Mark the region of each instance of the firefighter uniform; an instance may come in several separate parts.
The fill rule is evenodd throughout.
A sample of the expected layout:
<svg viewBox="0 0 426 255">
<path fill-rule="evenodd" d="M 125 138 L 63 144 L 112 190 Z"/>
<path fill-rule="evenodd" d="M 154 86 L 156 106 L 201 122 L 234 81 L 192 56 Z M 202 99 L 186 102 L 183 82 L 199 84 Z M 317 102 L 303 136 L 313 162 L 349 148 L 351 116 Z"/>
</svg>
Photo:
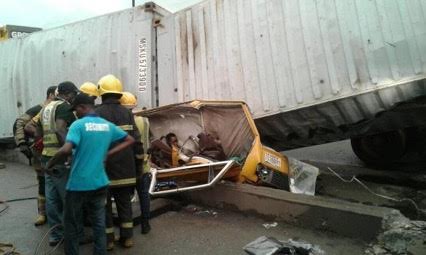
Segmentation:
<svg viewBox="0 0 426 255">
<path fill-rule="evenodd" d="M 35 142 L 28 138 L 28 135 L 26 134 L 24 129 L 26 124 L 34 117 L 39 113 L 43 106 L 42 104 L 33 107 L 27 110 L 26 112 L 16 119 L 14 126 L 14 135 L 16 144 L 21 150 L 31 161 L 30 161 L 37 175 L 38 187 L 38 195 L 37 199 L 38 215 L 35 224 L 36 226 L 43 225 L 46 221 L 45 198 L 45 181 L 44 174 L 42 170 L 41 159 L 41 154 L 40 147 L 36 145 L 41 142 L 37 141 Z"/>
<path fill-rule="evenodd" d="M 138 195 L 140 204 L 141 218 L 141 234 L 147 234 L 151 228 L 149 223 L 150 213 L 150 202 L 149 187 L 151 180 L 150 168 L 148 151 L 149 143 L 149 122 L 148 118 L 143 117 L 139 116 L 134 116 L 135 123 L 140 133 L 141 137 L 141 142 L 143 146 L 144 155 L 143 158 L 143 164 L 138 164 L 138 160 L 136 165 L 137 179 L 136 188 Z M 119 99 L 121 104 L 129 109 L 134 109 L 137 105 L 137 99 L 132 93 L 128 92 L 123 92 L 123 96 Z"/>
<path fill-rule="evenodd" d="M 112 214 L 112 203 L 111 198 L 114 197 L 120 223 L 120 241 L 124 247 L 129 247 L 133 246 L 132 235 L 133 237 L 133 223 L 131 199 L 136 182 L 136 176 L 135 157 L 139 157 L 143 160 L 143 149 L 140 140 L 140 135 L 135 124 L 132 112 L 120 104 L 119 99 L 121 97 L 122 89 L 121 82 L 111 74 L 102 78 L 98 83 L 99 91 L 102 98 L 102 104 L 97 107 L 95 111 L 101 117 L 113 123 L 123 129 L 137 141 L 134 146 L 125 149 L 108 159 L 106 163 L 106 169 L 110 182 L 107 196 L 106 219 L 106 229 L 108 245 L 109 250 L 113 248 L 114 234 Z"/>
</svg>

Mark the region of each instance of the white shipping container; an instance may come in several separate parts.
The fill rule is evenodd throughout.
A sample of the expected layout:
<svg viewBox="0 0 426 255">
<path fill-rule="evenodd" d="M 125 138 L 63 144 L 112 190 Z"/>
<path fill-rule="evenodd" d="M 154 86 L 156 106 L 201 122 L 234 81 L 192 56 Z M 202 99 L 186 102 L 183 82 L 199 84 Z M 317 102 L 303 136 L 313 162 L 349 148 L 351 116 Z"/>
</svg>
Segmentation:
<svg viewBox="0 0 426 255">
<path fill-rule="evenodd" d="M 41 102 L 45 96 L 45 88 L 69 79 L 78 85 L 86 81 L 96 82 L 103 75 L 112 73 L 121 79 L 126 90 L 135 93 L 139 100 L 139 107 L 151 107 L 196 99 L 245 100 L 251 108 L 264 141 L 275 148 L 292 148 L 342 139 L 349 137 L 348 128 L 355 123 L 371 119 L 379 112 L 387 110 L 396 104 L 426 94 L 426 2 L 421 0 L 284 0 L 208 0 L 173 15 L 152 3 L 33 34 L 23 39 L 13 39 L 0 43 L 0 86 L 3 92 L 0 96 L 3 112 L 0 116 L 0 138 L 11 137 L 13 120 L 30 107 Z"/>
<path fill-rule="evenodd" d="M 288 147 L 294 147 L 346 138 L 344 134 L 339 134 L 338 127 L 373 118 L 376 113 L 388 109 L 396 103 L 425 94 L 426 62 L 426 1 L 417 0 L 247 0 L 209 0 L 179 12 L 163 21 L 164 26 L 158 32 L 158 46 L 166 43 L 168 47 L 158 47 L 160 105 L 196 99 L 229 99 L 246 101 L 253 112 L 264 138 L 284 142 L 292 134 L 306 140 Z M 335 134 L 316 141 L 308 133 L 317 128 L 331 129 Z"/>
<path fill-rule="evenodd" d="M 139 99 L 140 107 L 144 106 L 151 107 L 155 104 L 156 69 L 151 64 L 155 52 L 156 24 L 161 18 L 169 13 L 163 9 L 150 3 L 145 5 L 97 17 L 52 29 L 34 33 L 22 39 L 11 39 L 0 43 L 0 86 L 2 91 L 0 98 L 2 109 L 0 116 L 0 138 L 12 137 L 12 127 L 14 120 L 27 109 L 42 102 L 45 98 L 46 89 L 51 86 L 67 80 L 72 81 L 78 86 L 84 82 L 90 81 L 96 84 L 100 77 L 110 73 L 116 75 L 122 82 L 125 90 L 135 93 Z"/>
</svg>

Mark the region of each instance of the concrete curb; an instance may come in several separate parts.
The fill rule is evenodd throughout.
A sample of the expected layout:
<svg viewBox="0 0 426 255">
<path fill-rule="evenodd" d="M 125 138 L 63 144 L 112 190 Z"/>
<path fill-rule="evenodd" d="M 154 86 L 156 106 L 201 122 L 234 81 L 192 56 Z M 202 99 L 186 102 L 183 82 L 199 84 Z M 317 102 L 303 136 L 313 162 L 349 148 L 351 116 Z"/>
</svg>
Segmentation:
<svg viewBox="0 0 426 255">
<path fill-rule="evenodd" d="M 176 201 L 168 199 L 162 198 L 159 198 L 151 200 L 150 207 L 150 217 L 151 219 L 161 215 L 170 211 L 177 210 L 180 206 Z M 139 201 L 135 202 L 132 202 L 133 220 L 134 227 L 140 224 L 141 222 L 141 214 Z M 120 224 L 115 203 L 113 205 L 113 222 L 115 226 L 119 226 Z"/>
<path fill-rule="evenodd" d="M 20 163 L 28 165 L 29 161 L 28 160 L 23 154 L 16 149 L 0 149 L 0 160 L 5 161 Z"/>
<path fill-rule="evenodd" d="M 356 204 L 344 201 L 315 196 L 315 197 L 294 194 L 281 190 L 255 186 L 244 184 L 222 183 L 211 189 L 185 193 L 183 194 L 184 198 L 192 202 L 214 207 L 222 208 L 244 212 L 284 221 L 291 224 L 303 227 L 331 232 L 344 236 L 369 241 L 374 240 L 381 230 L 383 217 L 394 209 L 379 207 L 374 207 L 361 204 Z"/>
</svg>

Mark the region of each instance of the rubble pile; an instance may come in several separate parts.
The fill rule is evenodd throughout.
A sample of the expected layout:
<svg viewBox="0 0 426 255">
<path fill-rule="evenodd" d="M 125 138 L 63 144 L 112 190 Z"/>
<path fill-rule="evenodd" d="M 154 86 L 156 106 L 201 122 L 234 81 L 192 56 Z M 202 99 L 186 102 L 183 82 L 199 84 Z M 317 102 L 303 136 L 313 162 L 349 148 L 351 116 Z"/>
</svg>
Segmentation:
<svg viewBox="0 0 426 255">
<path fill-rule="evenodd" d="M 426 254 L 426 221 L 412 221 L 405 217 L 397 210 L 393 210 L 390 214 L 385 216 L 383 220 L 383 226 L 382 224 L 383 232 L 378 237 L 377 243 L 371 244 L 364 253 L 368 255 L 380 255 L 403 254 Z"/>
</svg>

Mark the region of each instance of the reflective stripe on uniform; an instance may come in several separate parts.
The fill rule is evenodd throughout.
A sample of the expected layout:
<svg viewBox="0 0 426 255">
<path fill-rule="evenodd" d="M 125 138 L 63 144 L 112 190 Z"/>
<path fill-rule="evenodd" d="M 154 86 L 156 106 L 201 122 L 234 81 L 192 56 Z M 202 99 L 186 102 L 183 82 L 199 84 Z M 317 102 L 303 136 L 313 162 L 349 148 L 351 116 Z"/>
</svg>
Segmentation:
<svg viewBox="0 0 426 255">
<path fill-rule="evenodd" d="M 122 125 L 118 126 L 118 127 L 125 131 L 132 131 L 133 129 L 133 125 Z"/>
<path fill-rule="evenodd" d="M 129 178 L 125 179 L 111 180 L 110 181 L 110 186 L 116 186 L 120 185 L 135 184 L 136 182 L 136 178 Z"/>
<path fill-rule="evenodd" d="M 43 136 L 43 145 L 45 146 L 51 144 L 56 144 L 58 141 L 56 133 L 50 132 L 46 132 Z"/>
<path fill-rule="evenodd" d="M 134 156 L 137 158 L 135 159 L 144 159 L 144 154 L 138 154 Z"/>
<path fill-rule="evenodd" d="M 133 222 L 123 222 L 125 223 L 121 223 L 120 226 L 122 228 L 133 228 Z"/>
<path fill-rule="evenodd" d="M 56 133 L 50 132 L 52 131 L 47 131 L 43 136 L 43 148 L 42 155 L 51 157 L 52 155 L 53 157 L 60 148 Z"/>
<path fill-rule="evenodd" d="M 60 148 L 56 147 L 49 148 L 47 147 L 46 149 L 46 146 L 43 150 L 43 156 L 52 157 L 58 152 Z"/>
<path fill-rule="evenodd" d="M 114 228 L 106 228 L 105 231 L 106 234 L 110 234 L 114 233 Z"/>
<path fill-rule="evenodd" d="M 136 126 L 138 129 L 140 133 L 141 137 L 141 141 L 143 145 L 144 151 L 147 152 L 149 147 L 149 122 L 147 118 L 139 116 L 135 116 L 134 118 Z"/>
</svg>

